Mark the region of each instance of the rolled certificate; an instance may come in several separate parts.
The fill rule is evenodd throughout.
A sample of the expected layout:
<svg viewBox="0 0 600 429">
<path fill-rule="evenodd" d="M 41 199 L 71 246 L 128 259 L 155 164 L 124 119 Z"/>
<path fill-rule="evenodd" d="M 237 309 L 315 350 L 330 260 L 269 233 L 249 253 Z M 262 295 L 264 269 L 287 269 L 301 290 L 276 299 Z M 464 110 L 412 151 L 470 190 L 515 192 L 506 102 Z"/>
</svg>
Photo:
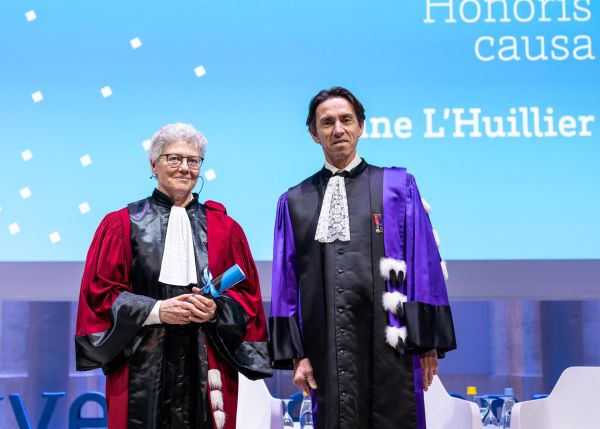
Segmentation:
<svg viewBox="0 0 600 429">
<path fill-rule="evenodd" d="M 203 290 L 204 294 L 210 294 L 215 298 L 219 296 L 228 289 L 234 286 L 245 279 L 245 275 L 239 266 L 235 264 L 218 277 L 213 279 L 208 267 L 204 269 L 203 276 L 205 283 Z"/>
</svg>

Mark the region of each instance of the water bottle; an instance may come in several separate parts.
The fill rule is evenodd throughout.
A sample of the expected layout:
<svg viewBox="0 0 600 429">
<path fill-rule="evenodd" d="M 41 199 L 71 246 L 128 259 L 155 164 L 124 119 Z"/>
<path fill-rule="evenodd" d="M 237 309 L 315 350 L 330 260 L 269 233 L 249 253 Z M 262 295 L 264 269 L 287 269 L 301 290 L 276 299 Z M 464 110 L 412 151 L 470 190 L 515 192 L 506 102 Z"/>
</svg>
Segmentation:
<svg viewBox="0 0 600 429">
<path fill-rule="evenodd" d="M 300 425 L 301 429 L 313 429 L 314 427 L 311 400 L 310 396 L 304 396 L 303 399 L 300 411 Z"/>
</svg>

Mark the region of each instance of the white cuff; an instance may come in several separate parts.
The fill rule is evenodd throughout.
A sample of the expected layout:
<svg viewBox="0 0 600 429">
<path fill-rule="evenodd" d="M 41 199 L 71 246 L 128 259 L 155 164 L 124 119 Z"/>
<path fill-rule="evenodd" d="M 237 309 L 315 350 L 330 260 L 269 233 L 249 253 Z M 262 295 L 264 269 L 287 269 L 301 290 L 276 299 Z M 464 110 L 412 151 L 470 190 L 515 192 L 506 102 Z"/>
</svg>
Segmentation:
<svg viewBox="0 0 600 429">
<path fill-rule="evenodd" d="M 162 300 L 157 300 L 146 320 L 144 321 L 143 326 L 158 324 L 161 324 L 162 322 L 160 319 L 160 306 L 162 302 Z"/>
</svg>

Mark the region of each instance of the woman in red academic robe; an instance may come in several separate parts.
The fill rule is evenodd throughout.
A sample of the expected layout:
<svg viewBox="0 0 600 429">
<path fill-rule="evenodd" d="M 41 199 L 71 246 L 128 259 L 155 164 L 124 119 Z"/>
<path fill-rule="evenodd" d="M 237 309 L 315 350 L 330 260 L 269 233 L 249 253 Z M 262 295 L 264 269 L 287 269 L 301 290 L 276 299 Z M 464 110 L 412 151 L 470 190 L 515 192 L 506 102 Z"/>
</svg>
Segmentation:
<svg viewBox="0 0 600 429">
<path fill-rule="evenodd" d="M 223 205 L 211 201 L 201 204 L 192 192 L 200 173 L 206 145 L 205 137 L 188 124 L 171 124 L 160 129 L 153 138 L 149 152 L 151 167 L 159 185 L 152 195 L 106 216 L 97 230 L 87 256 L 80 294 L 75 342 L 78 371 L 102 368 L 107 377 L 106 390 L 109 429 L 141 428 L 148 429 L 168 428 L 235 429 L 238 371 L 251 379 L 268 377 L 271 373 L 268 355 L 266 327 L 257 271 L 242 229 L 227 213 Z M 215 278 L 237 263 L 247 278 L 215 299 L 198 294 L 209 273 Z"/>
</svg>

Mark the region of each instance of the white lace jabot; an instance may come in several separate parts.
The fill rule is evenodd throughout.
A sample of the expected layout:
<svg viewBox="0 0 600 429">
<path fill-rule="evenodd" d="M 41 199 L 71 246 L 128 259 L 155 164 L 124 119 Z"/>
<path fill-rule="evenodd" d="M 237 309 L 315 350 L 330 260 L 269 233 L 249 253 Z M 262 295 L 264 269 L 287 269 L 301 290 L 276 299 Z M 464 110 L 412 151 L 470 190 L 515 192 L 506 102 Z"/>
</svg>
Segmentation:
<svg viewBox="0 0 600 429">
<path fill-rule="evenodd" d="M 329 179 L 323 200 L 315 237 L 316 240 L 322 243 L 330 243 L 336 240 L 345 241 L 350 241 L 349 219 L 347 198 L 344 177 L 339 175 L 334 175 Z M 361 161 L 359 156 L 355 154 L 355 158 L 342 170 L 340 170 L 325 161 L 325 167 L 333 173 L 344 171 L 349 171 L 357 166 Z"/>
<path fill-rule="evenodd" d="M 159 281 L 166 284 L 181 286 L 185 286 L 198 283 L 196 271 L 196 267 L 191 225 L 185 208 L 172 205 L 166 234 L 164 251 L 161 266 Z"/>
</svg>

